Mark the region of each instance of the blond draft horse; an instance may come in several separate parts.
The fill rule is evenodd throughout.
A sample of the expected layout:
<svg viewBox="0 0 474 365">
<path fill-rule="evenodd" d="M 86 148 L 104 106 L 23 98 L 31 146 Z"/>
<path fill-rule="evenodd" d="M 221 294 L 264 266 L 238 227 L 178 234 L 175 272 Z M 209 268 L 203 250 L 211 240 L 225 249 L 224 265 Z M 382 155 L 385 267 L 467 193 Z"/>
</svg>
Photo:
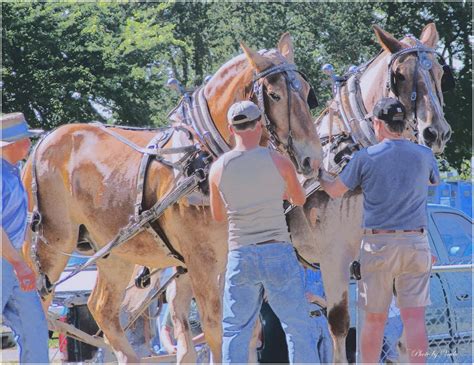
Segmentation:
<svg viewBox="0 0 474 365">
<path fill-rule="evenodd" d="M 349 264 L 358 257 L 360 244 L 363 232 L 361 228 L 363 208 L 363 197 L 361 191 L 349 192 L 339 199 L 330 199 L 325 192 L 319 191 L 309 196 L 303 208 L 295 210 L 288 216 L 294 243 L 303 257 L 309 261 L 320 263 L 328 305 L 328 318 L 331 332 L 334 342 L 334 362 L 343 363 L 347 362 L 345 342 L 350 322 L 348 307 Z M 434 152 L 441 154 L 450 135 L 450 127 L 442 114 L 436 112 L 437 108 L 443 110 L 442 94 L 440 99 L 428 97 L 429 87 L 436 96 L 436 89 L 441 90 L 442 69 L 434 54 L 429 55 L 433 65 L 432 84 L 427 85 L 420 74 L 417 81 L 418 97 L 416 103 L 417 113 L 418 143 L 431 146 Z M 405 38 L 400 41 L 375 25 L 374 30 L 383 51 L 370 65 L 360 77 L 360 84 L 363 100 L 367 110 L 371 111 L 376 101 L 384 96 L 384 88 L 379 86 L 386 84 L 388 61 L 391 55 L 405 48 L 415 46 L 413 39 Z M 412 52 L 398 59 L 393 65 L 393 70 L 402 81 L 398 81 L 398 97 L 407 109 L 407 117 L 413 114 L 411 96 L 416 57 Z M 328 113 L 324 113 L 316 122 L 319 138 L 328 137 L 330 127 L 334 138 L 341 134 L 343 127 L 339 115 L 333 115 L 334 120 L 330 122 Z M 436 49 L 439 37 L 435 24 L 429 24 L 423 30 L 419 39 L 423 45 Z M 326 155 L 323 160 L 325 167 L 329 163 Z M 329 106 L 335 108 L 334 99 Z M 408 133 L 407 137 L 413 137 L 413 133 Z"/>
<path fill-rule="evenodd" d="M 110 242 L 127 223 L 134 210 L 138 170 L 143 155 L 94 125 L 82 124 L 63 125 L 48 135 L 37 148 L 35 161 L 38 189 L 38 204 L 42 217 L 42 239 L 38 244 L 36 255 L 42 271 L 53 283 L 57 281 L 69 258 L 61 253 L 72 253 L 76 248 L 79 238 L 89 240 L 95 250 Z M 208 207 L 190 206 L 180 202 L 169 207 L 156 222 L 177 251 L 183 256 L 194 296 L 197 302 L 205 335 L 216 362 L 221 360 L 221 292 L 217 277 L 225 268 L 227 252 L 227 226 L 213 221 Z M 184 265 L 174 258 L 157 243 L 154 235 L 144 231 L 112 251 L 108 257 L 97 261 L 98 279 L 88 302 L 88 307 L 115 353 L 119 362 L 131 363 L 140 361 L 127 341 L 119 321 L 119 312 L 125 288 L 136 264 L 157 268 Z M 285 73 L 277 73 L 256 81 L 263 84 L 265 109 L 269 120 L 279 141 L 288 146 L 291 119 L 292 157 L 298 172 L 314 175 L 319 166 L 321 147 L 306 100 L 311 87 L 299 74 L 294 73 L 301 86 L 298 90 L 289 87 Z M 252 97 L 253 76 L 276 65 L 294 64 L 293 44 L 288 33 L 281 37 L 277 49 L 257 53 L 241 43 L 244 54 L 236 57 L 222 66 L 205 86 L 204 93 L 213 122 L 224 139 L 231 143 L 225 114 L 232 103 Z M 174 186 L 174 174 L 171 168 L 153 160 L 148 167 L 144 190 L 144 208 L 148 209 Z M 151 131 L 137 131 L 112 128 L 114 132 L 143 147 L 156 135 Z M 32 205 L 32 163 L 31 156 L 26 165 L 23 179 Z M 181 318 L 182 328 L 175 329 L 186 337 L 187 318 Z M 187 361 L 184 351 L 178 354 L 178 361 Z M 177 308 L 175 313 L 187 313 L 187 308 Z M 265 133 L 262 144 L 268 143 L 269 133 Z M 189 339 L 183 338 L 189 345 Z"/>
</svg>

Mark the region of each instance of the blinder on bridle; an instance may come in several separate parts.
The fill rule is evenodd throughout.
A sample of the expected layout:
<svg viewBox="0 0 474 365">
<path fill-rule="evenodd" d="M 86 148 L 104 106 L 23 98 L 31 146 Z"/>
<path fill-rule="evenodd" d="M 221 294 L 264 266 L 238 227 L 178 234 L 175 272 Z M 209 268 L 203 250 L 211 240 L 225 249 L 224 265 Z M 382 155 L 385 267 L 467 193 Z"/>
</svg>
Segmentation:
<svg viewBox="0 0 474 365">
<path fill-rule="evenodd" d="M 317 98 L 316 93 L 312 85 L 309 81 L 308 77 L 303 73 L 299 71 L 298 71 L 301 76 L 308 84 L 310 88 L 307 99 L 307 103 L 309 107 L 310 110 L 317 108 L 319 106 L 319 102 Z"/>
<path fill-rule="evenodd" d="M 442 67 L 443 69 L 443 75 L 441 81 L 441 88 L 443 93 L 445 93 L 449 91 L 454 90 L 456 84 L 454 76 L 451 67 L 447 64 L 442 56 L 438 54 L 438 61 Z"/>
</svg>

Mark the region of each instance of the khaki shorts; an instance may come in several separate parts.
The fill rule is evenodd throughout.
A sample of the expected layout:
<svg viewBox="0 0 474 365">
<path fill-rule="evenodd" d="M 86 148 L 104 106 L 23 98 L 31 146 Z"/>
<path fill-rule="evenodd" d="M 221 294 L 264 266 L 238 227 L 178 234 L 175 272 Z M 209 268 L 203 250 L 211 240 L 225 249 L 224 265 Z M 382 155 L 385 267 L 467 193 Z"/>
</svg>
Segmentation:
<svg viewBox="0 0 474 365">
<path fill-rule="evenodd" d="M 410 233 L 368 234 L 363 236 L 360 253 L 361 273 L 361 279 L 359 283 L 359 306 L 368 312 L 377 313 L 387 312 L 391 302 L 394 286 L 396 292 L 397 306 L 401 308 L 414 307 L 423 307 L 431 304 L 429 292 L 431 265 L 431 253 L 426 231 Z"/>
</svg>

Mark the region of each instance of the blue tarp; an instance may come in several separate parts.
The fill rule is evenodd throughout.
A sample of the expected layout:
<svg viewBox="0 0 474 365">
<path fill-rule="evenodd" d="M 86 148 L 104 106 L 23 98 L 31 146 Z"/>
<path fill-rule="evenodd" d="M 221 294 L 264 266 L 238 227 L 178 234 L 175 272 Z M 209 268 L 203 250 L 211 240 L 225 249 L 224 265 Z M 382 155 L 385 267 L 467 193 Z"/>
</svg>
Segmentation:
<svg viewBox="0 0 474 365">
<path fill-rule="evenodd" d="M 462 211 L 472 218 L 473 217 L 472 204 L 472 181 L 443 181 L 437 186 L 429 186 L 428 203 L 439 204 L 453 207 Z"/>
</svg>

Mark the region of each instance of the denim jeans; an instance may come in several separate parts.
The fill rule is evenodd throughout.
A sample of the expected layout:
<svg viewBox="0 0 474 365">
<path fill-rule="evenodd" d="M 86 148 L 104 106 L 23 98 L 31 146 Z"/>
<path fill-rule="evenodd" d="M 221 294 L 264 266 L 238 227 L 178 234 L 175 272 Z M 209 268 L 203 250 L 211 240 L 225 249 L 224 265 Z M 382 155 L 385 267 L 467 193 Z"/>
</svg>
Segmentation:
<svg viewBox="0 0 474 365">
<path fill-rule="evenodd" d="M 262 303 L 264 293 L 271 307 L 281 322 L 286 338 L 290 363 L 316 363 L 320 361 L 316 352 L 315 336 L 311 323 L 308 319 L 309 307 L 304 294 L 304 282 L 296 256 L 292 245 L 285 242 L 268 244 L 247 246 L 229 251 L 225 283 L 223 306 L 223 364 L 248 363 L 249 344 Z"/>
<path fill-rule="evenodd" d="M 333 342 L 329 332 L 328 324 L 327 320 L 325 316 L 321 315 L 321 316 L 311 318 L 314 328 L 316 335 L 316 346 L 319 357 L 320 363 L 332 363 L 333 351 Z"/>
<path fill-rule="evenodd" d="M 2 312 L 4 323 L 12 329 L 16 336 L 16 340 L 19 346 L 20 354 L 20 363 L 49 363 L 48 350 L 48 331 L 47 324 L 37 291 L 26 292 L 22 291 L 20 287 L 12 266 L 8 261 L 2 258 Z"/>
<path fill-rule="evenodd" d="M 381 362 L 384 363 L 388 360 L 393 362 L 397 362 L 399 357 L 398 343 L 402 335 L 403 329 L 403 324 L 399 315 L 394 317 L 389 317 L 386 323 L 383 341 L 381 358 Z"/>
</svg>

